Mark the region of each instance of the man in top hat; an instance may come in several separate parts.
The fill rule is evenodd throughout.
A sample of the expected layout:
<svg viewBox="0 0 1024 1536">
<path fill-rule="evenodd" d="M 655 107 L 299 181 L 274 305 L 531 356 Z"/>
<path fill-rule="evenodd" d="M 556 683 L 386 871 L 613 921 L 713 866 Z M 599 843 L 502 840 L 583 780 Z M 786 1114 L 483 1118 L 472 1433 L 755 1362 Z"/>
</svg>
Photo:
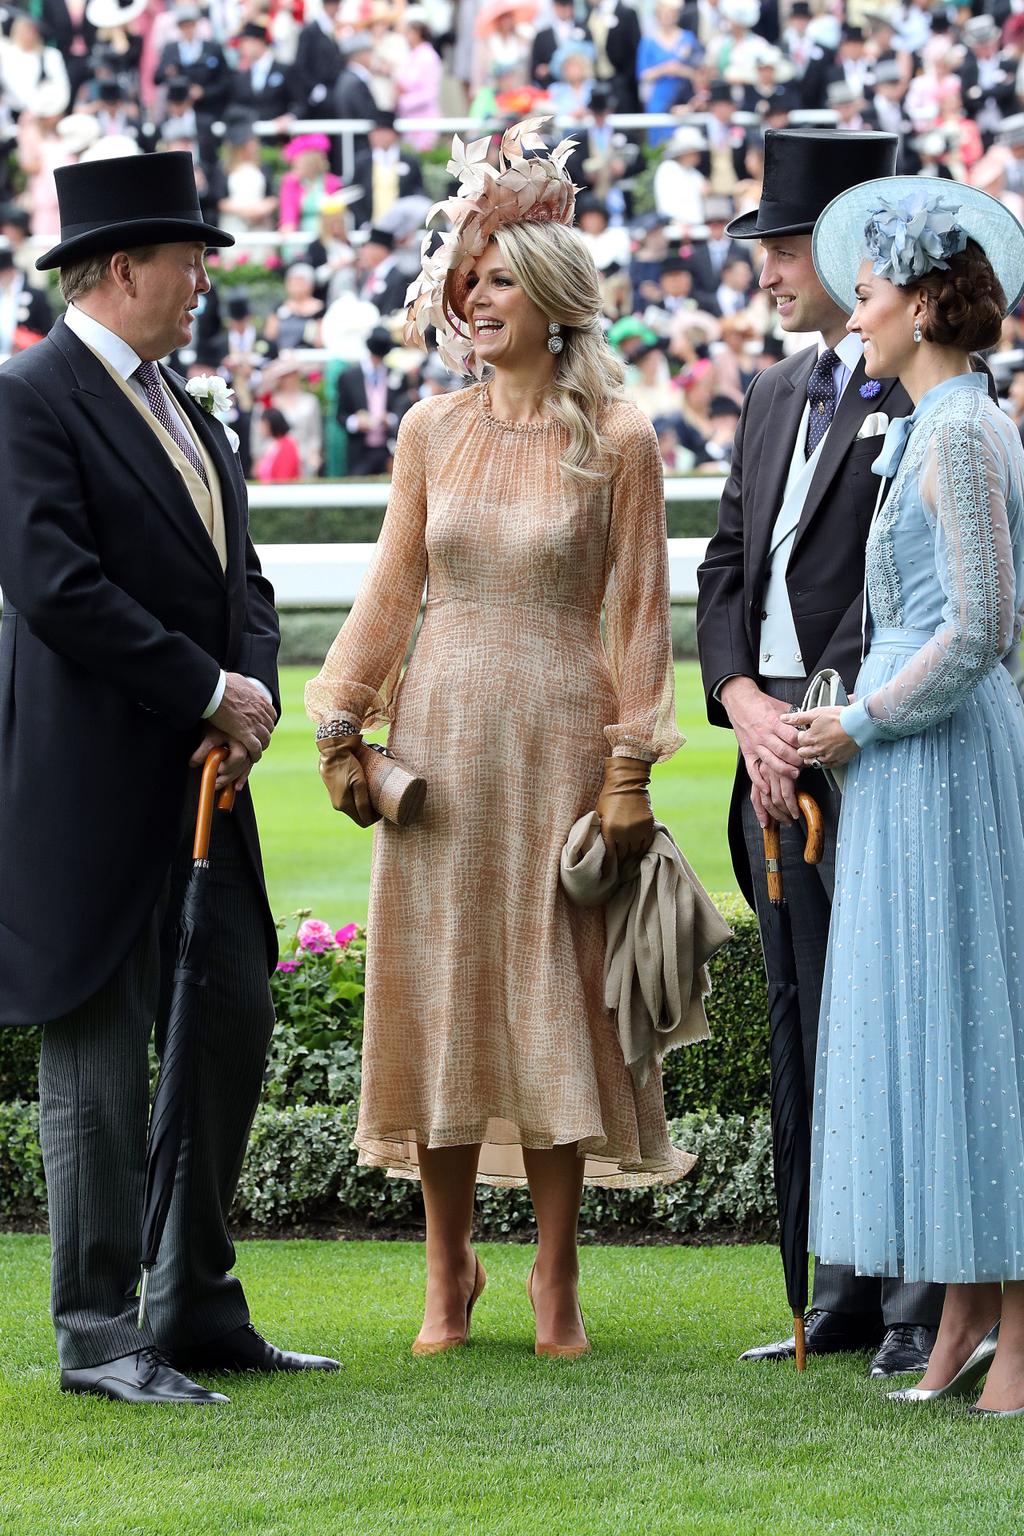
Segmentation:
<svg viewBox="0 0 1024 1536">
<path fill-rule="evenodd" d="M 712 308 L 715 295 L 722 280 L 722 274 L 729 262 L 738 258 L 748 261 L 750 253 L 748 247 L 732 238 L 726 230 L 734 212 L 732 199 L 710 194 L 705 200 L 706 237 L 694 240 L 687 259 L 694 278 L 694 292 L 703 309 Z"/>
<path fill-rule="evenodd" d="M 383 109 L 376 109 L 367 146 L 357 152 L 353 163 L 352 184 L 363 192 L 357 209 L 364 224 L 379 225 L 398 200 L 421 192 L 423 184 L 419 163 L 415 156 L 403 156 L 394 113 Z"/>
<path fill-rule="evenodd" d="M 1001 52 L 1001 31 L 991 15 L 973 16 L 963 28 L 962 40 L 967 50 L 960 63 L 959 69 L 965 110 L 977 123 L 983 134 L 992 135 L 999 131 L 1004 115 L 1010 112 L 1017 100 L 1016 87 L 1017 58 L 1010 52 Z"/>
<path fill-rule="evenodd" d="M 360 363 L 341 371 L 337 381 L 337 419 L 346 432 L 347 448 L 346 473 L 353 476 L 379 475 L 386 472 L 402 406 L 408 402 L 401 375 L 389 373 L 385 360 L 395 346 L 390 334 L 381 327 L 375 327 L 367 338 L 365 354 Z"/>
<path fill-rule="evenodd" d="M 203 249 L 233 244 L 232 236 L 202 221 L 189 155 L 169 153 L 62 167 L 56 173 L 62 240 L 38 261 L 43 270 L 59 268 L 67 310 L 44 341 L 0 367 L 0 426 L 5 442 L 5 492 L 0 513 L 0 783 L 0 1025 L 43 1025 L 39 1080 L 40 1124 L 52 1240 L 52 1302 L 63 1390 L 143 1403 L 226 1401 L 192 1382 L 191 1371 L 328 1369 L 333 1362 L 280 1352 L 255 1333 L 238 1279 L 227 1220 L 260 1090 L 273 1017 L 268 978 L 277 958 L 275 926 L 267 904 L 248 774 L 269 742 L 278 715 L 278 618 L 247 532 L 246 488 L 226 431 L 157 360 L 189 341 L 192 309 L 208 287 Z M 189 868 L 201 761 L 219 743 L 229 749 L 219 777 L 238 791 L 233 813 L 217 816 L 212 848 L 211 944 L 182 1149 L 145 1327 L 137 1328 L 136 1303 L 149 1093 L 149 1040 L 156 1022 L 158 1051 L 174 965 L 176 925 Z"/>
<path fill-rule="evenodd" d="M 531 78 L 538 88 L 546 90 L 553 81 L 551 62 L 557 52 L 568 43 L 586 40 L 586 34 L 576 21 L 575 10 L 575 0 L 552 0 L 550 24 L 537 29 L 532 43 L 530 67 Z"/>
<path fill-rule="evenodd" d="M 232 106 L 245 109 L 257 120 L 270 120 L 284 127 L 290 117 L 293 95 L 289 71 L 275 56 L 266 27 L 250 20 L 241 27 L 237 39 L 239 66 L 231 77 L 229 101 Z"/>
<path fill-rule="evenodd" d="M 759 283 L 772 298 L 783 330 L 818 336 L 816 342 L 760 373 L 746 395 L 714 536 L 699 572 L 698 645 L 710 721 L 735 731 L 740 752 L 729 821 L 729 838 L 737 880 L 763 924 L 768 910 L 762 827 L 771 819 L 781 823 L 784 884 L 792 922 L 809 1112 L 833 883 L 838 799 L 818 770 L 800 770 L 795 731 L 779 718 L 802 702 L 808 679 L 822 668 L 835 668 L 851 692 L 860 660 L 864 547 L 879 484 L 870 471 L 888 419 L 909 414 L 913 406 L 896 381 L 867 382 L 859 337 L 846 332 L 847 315 L 831 301 L 816 276 L 811 257 L 811 230 L 829 200 L 854 184 L 892 173 L 898 141 L 891 135 L 790 130 L 766 133 L 763 195 L 757 210 L 734 219 L 727 230 L 738 241 L 760 241 L 764 257 Z M 858 1277 L 845 1267 L 817 1266 L 806 1334 L 810 1352 L 874 1349 L 873 1375 L 926 1369 L 943 1297 L 937 1287 Z M 818 866 L 804 865 L 796 796 L 798 787 L 811 793 L 821 806 L 826 832 L 825 855 Z M 793 1339 L 748 1351 L 745 1359 L 781 1359 L 794 1353 Z"/>
<path fill-rule="evenodd" d="M 395 237 L 389 230 L 371 227 L 357 253 L 356 264 L 358 276 L 358 297 L 375 305 L 380 315 L 385 317 L 404 307 L 405 296 L 410 280 L 409 274 L 400 268 L 395 256 Z"/>
</svg>

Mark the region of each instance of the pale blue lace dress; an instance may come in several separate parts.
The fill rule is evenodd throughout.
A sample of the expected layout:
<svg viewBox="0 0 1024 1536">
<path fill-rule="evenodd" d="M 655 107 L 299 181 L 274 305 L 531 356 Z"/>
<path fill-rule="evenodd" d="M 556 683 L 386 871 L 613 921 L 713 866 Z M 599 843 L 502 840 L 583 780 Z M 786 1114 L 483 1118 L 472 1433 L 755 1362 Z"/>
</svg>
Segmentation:
<svg viewBox="0 0 1024 1536">
<path fill-rule="evenodd" d="M 811 1246 L 820 1261 L 852 1264 L 859 1273 L 943 1282 L 1024 1279 L 1024 709 L 1001 659 L 1019 637 L 1024 586 L 1024 452 L 1017 429 L 988 398 L 983 376 L 961 376 L 930 390 L 904 424 L 892 423 L 879 464 L 896 476 L 866 545 L 871 644 L 842 724 L 863 748 L 849 766 L 840 821 L 836 887 L 821 1016 L 813 1137 Z"/>
</svg>

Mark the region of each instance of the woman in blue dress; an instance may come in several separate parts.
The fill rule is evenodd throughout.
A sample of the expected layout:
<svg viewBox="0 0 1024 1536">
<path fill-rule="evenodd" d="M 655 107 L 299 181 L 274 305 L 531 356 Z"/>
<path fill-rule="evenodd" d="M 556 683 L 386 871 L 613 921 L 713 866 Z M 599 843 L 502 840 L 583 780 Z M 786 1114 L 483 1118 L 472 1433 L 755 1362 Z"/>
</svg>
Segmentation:
<svg viewBox="0 0 1024 1536">
<path fill-rule="evenodd" d="M 881 499 L 868 537 L 865 629 L 870 641 L 851 704 L 787 716 L 802 733 L 800 755 L 815 767 L 846 768 L 815 1090 L 810 1240 L 820 1262 L 852 1264 L 859 1273 L 947 1283 L 945 1307 L 928 1371 L 918 1386 L 889 1395 L 906 1403 L 967 1396 L 984 1377 L 980 1411 L 1024 1413 L 1024 709 L 1003 660 L 1019 641 L 1024 590 L 1024 451 L 1017 429 L 988 396 L 986 375 L 970 372 L 970 352 L 996 342 L 1002 316 L 1024 289 L 1024 230 L 1001 203 L 965 186 L 924 178 L 893 178 L 861 185 L 829 205 L 815 229 L 813 248 L 818 274 L 862 340 L 868 378 L 898 376 L 916 406 L 911 417 L 890 422 L 877 462 Z"/>
<path fill-rule="evenodd" d="M 657 0 L 652 24 L 642 37 L 636 57 L 636 72 L 642 100 L 647 114 L 666 114 L 674 106 L 688 101 L 693 93 L 692 77 L 703 56 L 696 35 L 680 25 L 680 8 L 676 0 Z M 670 128 L 650 128 L 647 135 L 650 146 L 662 144 L 674 131 Z"/>
</svg>

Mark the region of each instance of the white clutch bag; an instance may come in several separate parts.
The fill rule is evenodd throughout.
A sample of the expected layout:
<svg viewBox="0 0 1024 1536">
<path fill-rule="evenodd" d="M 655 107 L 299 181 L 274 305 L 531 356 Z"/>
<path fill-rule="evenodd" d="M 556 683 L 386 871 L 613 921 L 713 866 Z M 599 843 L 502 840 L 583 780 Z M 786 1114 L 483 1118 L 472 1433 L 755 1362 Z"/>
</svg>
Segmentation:
<svg viewBox="0 0 1024 1536">
<path fill-rule="evenodd" d="M 841 676 L 835 669 L 827 668 L 818 672 L 811 678 L 803 700 L 802 709 L 806 711 L 820 707 L 845 706 L 849 701 Z M 822 765 L 820 769 L 832 789 L 841 794 L 844 786 L 846 769 L 845 765 L 826 766 Z"/>
</svg>

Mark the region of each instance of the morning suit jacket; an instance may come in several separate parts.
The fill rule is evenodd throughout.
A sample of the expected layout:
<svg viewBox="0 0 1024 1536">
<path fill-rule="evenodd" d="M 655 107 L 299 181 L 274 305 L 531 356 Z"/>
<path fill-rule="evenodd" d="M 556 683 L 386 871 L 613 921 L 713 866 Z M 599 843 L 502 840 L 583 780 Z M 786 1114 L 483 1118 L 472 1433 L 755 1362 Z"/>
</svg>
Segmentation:
<svg viewBox="0 0 1024 1536">
<path fill-rule="evenodd" d="M 352 69 L 344 67 L 338 76 L 333 89 L 333 116 L 346 120 L 375 120 L 378 110 L 378 105 L 367 82 Z"/>
<path fill-rule="evenodd" d="M 200 55 L 194 63 L 183 63 L 181 44 L 175 41 L 164 46 L 154 78 L 157 84 L 165 84 L 171 80 L 186 80 L 192 85 L 200 87 L 203 94 L 193 105 L 197 114 L 208 116 L 219 114 L 225 108 L 231 91 L 232 72 L 220 44 L 204 40 Z"/>
<path fill-rule="evenodd" d="M 729 728 L 729 719 L 713 692 L 726 677 L 737 674 L 757 680 L 762 600 L 767 578 L 770 536 L 781 506 L 792 455 L 807 398 L 807 384 L 817 359 L 817 347 L 808 348 L 761 372 L 747 391 L 735 439 L 730 473 L 721 497 L 717 528 L 698 572 L 697 640 L 710 723 Z M 787 570 L 787 589 L 808 680 L 821 668 L 836 668 L 850 693 L 860 665 L 865 546 L 880 483 L 870 469 L 881 448 L 881 436 L 856 440 L 865 417 L 879 411 L 891 419 L 911 414 L 913 404 L 896 380 L 881 380 L 879 394 L 866 400 L 859 392 L 867 377 L 861 360 L 844 389 L 825 440 L 792 544 Z M 750 781 L 740 755 L 729 818 L 729 838 L 735 872 L 743 893 L 753 907 L 753 894 L 740 817 L 743 798 L 750 793 Z"/>
<path fill-rule="evenodd" d="M 361 224 L 370 225 L 374 224 L 373 209 L 373 150 L 368 148 L 357 152 L 354 158 L 351 177 L 352 185 L 360 188 L 363 194 L 354 211 Z M 415 157 L 403 151 L 398 162 L 397 199 L 423 193 L 423 181 L 419 164 Z"/>
<path fill-rule="evenodd" d="M 279 630 L 271 592 L 248 536 L 245 482 L 223 427 L 194 404 L 177 376 L 163 369 L 163 380 L 215 463 L 221 484 L 227 548 L 226 573 L 171 457 L 98 358 L 60 319 L 47 339 L 0 367 L 0 426 L 5 444 L 5 493 L 0 505 L 0 583 L 4 601 L 0 643 L 0 1024 L 35 1024 L 58 1018 L 92 997 L 126 958 L 156 904 L 178 845 L 189 769 L 221 668 L 258 678 L 279 704 L 276 664 Z M 238 796 L 233 813 L 261 889 L 263 884 L 258 835 L 248 788 Z M 264 908 L 268 970 L 276 960 L 276 936 L 269 908 Z"/>
<path fill-rule="evenodd" d="M 251 70 L 237 70 L 231 75 L 229 101 L 230 105 L 246 109 L 257 119 L 272 120 L 289 113 L 293 104 L 293 89 L 290 70 L 275 59 L 265 81 L 260 89 L 254 88 Z"/>
<path fill-rule="evenodd" d="M 319 22 L 308 22 L 301 30 L 292 67 L 292 83 L 298 114 L 313 117 L 322 116 L 328 104 L 328 98 L 342 69 L 342 56 L 337 42 L 323 30 Z"/>
</svg>

